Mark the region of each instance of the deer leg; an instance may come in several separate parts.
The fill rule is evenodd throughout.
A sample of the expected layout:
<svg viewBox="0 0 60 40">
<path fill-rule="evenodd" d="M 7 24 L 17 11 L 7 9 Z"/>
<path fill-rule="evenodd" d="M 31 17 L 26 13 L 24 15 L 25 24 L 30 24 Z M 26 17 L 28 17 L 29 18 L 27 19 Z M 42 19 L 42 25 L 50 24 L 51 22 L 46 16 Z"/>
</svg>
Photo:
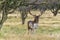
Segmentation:
<svg viewBox="0 0 60 40">
<path fill-rule="evenodd" d="M 34 34 L 35 33 L 35 29 L 31 29 L 31 33 Z"/>
<path fill-rule="evenodd" d="M 32 30 L 31 26 L 28 25 L 28 34 L 31 33 L 33 33 L 33 28 Z"/>
<path fill-rule="evenodd" d="M 28 26 L 28 33 L 29 35 L 30 31 L 29 20 L 27 24 Z"/>
<path fill-rule="evenodd" d="M 28 34 L 32 33 L 32 30 L 30 28 L 28 31 Z"/>
</svg>

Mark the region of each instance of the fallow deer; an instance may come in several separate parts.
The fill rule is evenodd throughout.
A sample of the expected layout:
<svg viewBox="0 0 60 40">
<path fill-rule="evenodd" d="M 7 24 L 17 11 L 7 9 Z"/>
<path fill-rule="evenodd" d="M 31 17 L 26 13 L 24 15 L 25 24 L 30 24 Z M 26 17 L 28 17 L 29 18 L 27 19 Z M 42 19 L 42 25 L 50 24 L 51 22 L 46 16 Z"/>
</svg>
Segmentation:
<svg viewBox="0 0 60 40">
<path fill-rule="evenodd" d="M 31 21 L 32 20 L 28 21 L 28 34 L 31 30 L 31 32 L 35 32 L 34 31 L 38 26 L 39 19 L 40 15 L 33 15 L 31 12 L 30 15 L 31 15 L 35 18 L 33 19 L 35 20 Z"/>
</svg>

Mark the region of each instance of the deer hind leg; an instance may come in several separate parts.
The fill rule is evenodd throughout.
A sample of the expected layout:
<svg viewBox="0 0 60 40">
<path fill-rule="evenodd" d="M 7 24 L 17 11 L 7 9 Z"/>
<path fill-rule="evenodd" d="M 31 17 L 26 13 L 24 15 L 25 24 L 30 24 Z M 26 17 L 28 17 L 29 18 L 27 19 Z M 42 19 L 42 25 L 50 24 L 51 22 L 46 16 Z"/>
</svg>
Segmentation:
<svg viewBox="0 0 60 40">
<path fill-rule="evenodd" d="M 29 33 L 33 34 L 34 33 L 34 29 L 30 28 L 29 30 L 28 28 L 28 34 L 31 34 Z"/>
<path fill-rule="evenodd" d="M 28 32 L 32 34 L 34 33 L 34 28 L 30 26 L 29 25 Z"/>
<path fill-rule="evenodd" d="M 32 27 L 31 32 L 33 35 L 35 32 L 35 31 Z"/>
<path fill-rule="evenodd" d="M 28 25 L 28 34 L 31 33 L 32 33 L 32 29 L 31 26 Z"/>
<path fill-rule="evenodd" d="M 32 25 L 29 21 L 28 23 L 28 34 L 31 33 L 32 33 Z"/>
</svg>

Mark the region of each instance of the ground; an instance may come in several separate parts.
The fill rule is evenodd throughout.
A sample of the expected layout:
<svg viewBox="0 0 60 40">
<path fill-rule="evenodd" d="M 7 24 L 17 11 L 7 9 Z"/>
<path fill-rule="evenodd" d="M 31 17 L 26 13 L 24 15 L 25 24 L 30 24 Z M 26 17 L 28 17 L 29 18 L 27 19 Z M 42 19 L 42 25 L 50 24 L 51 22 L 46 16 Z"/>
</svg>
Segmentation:
<svg viewBox="0 0 60 40">
<path fill-rule="evenodd" d="M 53 16 L 53 14 L 49 11 L 47 11 L 40 17 L 39 22 L 39 26 L 35 33 L 31 34 L 28 34 L 27 26 L 27 22 L 30 20 L 33 20 L 33 17 L 30 15 L 28 16 L 24 25 L 21 24 L 21 19 L 20 14 L 10 14 L 8 15 L 8 19 L 6 21 L 3 25 L 2 30 L 0 32 L 0 40 L 60 40 L 60 21 L 59 17 L 60 19 L 60 14 L 56 15 L 58 16 Z M 18 13 L 17 11 L 16 13 Z M 36 11 L 35 13 L 37 13 Z"/>
</svg>

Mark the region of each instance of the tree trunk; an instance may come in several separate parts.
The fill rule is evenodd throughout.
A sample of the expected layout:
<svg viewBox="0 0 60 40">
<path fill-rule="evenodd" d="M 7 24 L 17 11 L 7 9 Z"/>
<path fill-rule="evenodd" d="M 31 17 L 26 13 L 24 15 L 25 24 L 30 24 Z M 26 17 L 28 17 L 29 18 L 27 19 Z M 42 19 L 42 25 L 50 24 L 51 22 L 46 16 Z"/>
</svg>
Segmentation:
<svg viewBox="0 0 60 40">
<path fill-rule="evenodd" d="M 2 14 L 2 18 L 0 22 L 0 30 L 1 30 L 3 23 L 6 21 L 8 13 L 6 4 L 4 4 L 3 13 Z"/>
<path fill-rule="evenodd" d="M 22 24 L 26 23 L 25 22 L 25 20 L 27 16 L 27 12 L 22 12 L 21 15 L 22 20 Z"/>
<path fill-rule="evenodd" d="M 0 22 L 0 29 L 1 29 L 3 24 L 6 20 L 7 19 L 7 15 L 6 11 L 3 11 L 2 16 L 2 18 Z"/>
</svg>

